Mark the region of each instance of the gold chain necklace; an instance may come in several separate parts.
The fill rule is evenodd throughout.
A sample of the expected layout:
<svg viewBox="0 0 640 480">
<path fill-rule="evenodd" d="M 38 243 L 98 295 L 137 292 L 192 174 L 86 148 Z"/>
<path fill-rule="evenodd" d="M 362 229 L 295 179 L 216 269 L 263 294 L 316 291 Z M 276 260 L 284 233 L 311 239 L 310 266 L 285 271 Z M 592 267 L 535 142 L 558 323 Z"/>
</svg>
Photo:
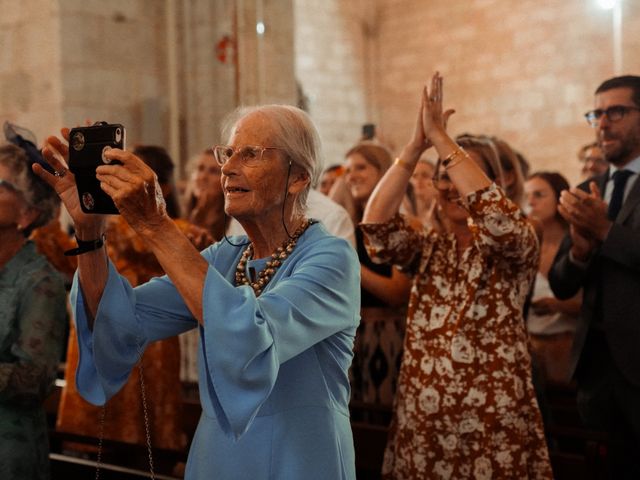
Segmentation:
<svg viewBox="0 0 640 480">
<path fill-rule="evenodd" d="M 254 282 L 251 282 L 247 276 L 246 271 L 248 261 L 253 253 L 253 244 L 251 243 L 244 251 L 237 266 L 235 276 L 235 286 L 250 285 L 253 289 L 256 296 L 259 296 L 285 260 L 292 252 L 297 243 L 298 239 L 315 220 L 311 219 L 305 219 L 289 240 L 285 242 L 271 254 L 271 260 L 267 261 L 265 268 L 258 273 Z"/>
</svg>

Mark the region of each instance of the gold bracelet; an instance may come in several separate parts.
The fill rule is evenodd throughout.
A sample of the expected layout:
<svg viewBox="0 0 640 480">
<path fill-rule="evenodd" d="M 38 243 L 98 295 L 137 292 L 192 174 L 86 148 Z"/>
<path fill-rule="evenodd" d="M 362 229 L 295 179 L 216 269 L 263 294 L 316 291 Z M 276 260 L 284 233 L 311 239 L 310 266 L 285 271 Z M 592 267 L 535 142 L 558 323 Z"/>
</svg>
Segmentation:
<svg viewBox="0 0 640 480">
<path fill-rule="evenodd" d="M 401 167 L 408 171 L 408 172 L 412 174 L 414 172 L 415 166 L 412 167 L 411 165 L 403 160 L 399 157 L 396 157 L 393 164 Z"/>
<path fill-rule="evenodd" d="M 445 169 L 449 169 L 453 167 L 463 161 L 469 157 L 468 155 L 462 147 L 457 147 L 454 151 L 449 154 L 443 161 L 442 159 L 442 164 Z"/>
</svg>

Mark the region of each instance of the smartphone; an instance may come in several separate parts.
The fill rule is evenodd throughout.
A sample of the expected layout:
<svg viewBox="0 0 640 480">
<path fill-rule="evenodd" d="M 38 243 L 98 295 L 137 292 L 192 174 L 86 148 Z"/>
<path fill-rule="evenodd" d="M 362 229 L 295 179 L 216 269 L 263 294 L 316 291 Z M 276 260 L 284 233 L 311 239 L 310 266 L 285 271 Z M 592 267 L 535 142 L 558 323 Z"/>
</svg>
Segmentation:
<svg viewBox="0 0 640 480">
<path fill-rule="evenodd" d="M 126 135 L 125 128 L 120 124 L 109 124 L 105 122 L 99 122 L 91 126 L 73 128 L 69 133 L 69 168 L 75 176 L 81 208 L 87 214 L 119 214 L 118 210 L 110 197 L 100 187 L 100 183 L 96 177 L 96 168 L 101 165 L 108 164 L 122 164 L 118 161 L 111 161 L 103 155 L 111 148 L 126 149 Z"/>
<path fill-rule="evenodd" d="M 362 125 L 362 140 L 370 140 L 374 138 L 375 136 L 375 124 L 369 123 Z"/>
</svg>

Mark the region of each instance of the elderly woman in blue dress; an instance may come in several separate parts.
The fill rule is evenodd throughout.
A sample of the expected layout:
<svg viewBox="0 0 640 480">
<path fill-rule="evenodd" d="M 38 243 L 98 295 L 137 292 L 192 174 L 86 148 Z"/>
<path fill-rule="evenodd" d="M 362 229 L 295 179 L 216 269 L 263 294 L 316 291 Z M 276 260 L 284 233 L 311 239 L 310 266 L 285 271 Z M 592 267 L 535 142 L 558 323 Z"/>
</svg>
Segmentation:
<svg viewBox="0 0 640 480">
<path fill-rule="evenodd" d="M 72 215 L 78 239 L 88 252 L 79 255 L 79 270 L 72 289 L 81 359 L 77 373 L 78 390 L 90 402 L 101 405 L 120 389 L 138 358 L 139 353 L 148 343 L 198 327 L 200 333 L 199 356 L 199 384 L 203 412 L 191 446 L 186 472 L 186 479 L 329 479 L 355 479 L 354 451 L 348 411 L 349 389 L 347 372 L 351 362 L 354 336 L 359 320 L 359 264 L 354 250 L 346 241 L 329 235 L 322 225 L 304 216 L 307 193 L 320 168 L 318 135 L 308 115 L 293 107 L 272 105 L 240 110 L 231 118 L 227 144 L 213 148 L 222 171 L 226 213 L 240 221 L 248 236 L 229 237 L 199 253 L 169 219 L 153 172 L 131 152 L 114 149 L 105 154 L 123 165 L 101 165 L 96 171 L 103 190 L 112 197 L 121 214 L 155 254 L 167 275 L 132 289 L 111 264 L 101 240 L 104 229 L 103 216 L 82 214 L 73 177 L 62 160 L 69 150 L 58 137 L 49 137 L 43 152 L 57 173 L 52 176 L 39 167 L 34 169 L 54 186 Z"/>
<path fill-rule="evenodd" d="M 67 319 L 67 296 L 63 279 L 37 250 L 34 242 L 27 240 L 34 229 L 47 223 L 51 220 L 59 204 L 55 192 L 31 172 L 30 164 L 39 156 L 35 146 L 16 134 L 12 126 L 4 126 L 13 136 L 8 138 L 16 144 L 0 145 L 0 478 L 4 480 L 45 480 L 50 478 L 47 424 L 43 402 L 53 386 L 65 340 L 64 336 Z"/>
</svg>

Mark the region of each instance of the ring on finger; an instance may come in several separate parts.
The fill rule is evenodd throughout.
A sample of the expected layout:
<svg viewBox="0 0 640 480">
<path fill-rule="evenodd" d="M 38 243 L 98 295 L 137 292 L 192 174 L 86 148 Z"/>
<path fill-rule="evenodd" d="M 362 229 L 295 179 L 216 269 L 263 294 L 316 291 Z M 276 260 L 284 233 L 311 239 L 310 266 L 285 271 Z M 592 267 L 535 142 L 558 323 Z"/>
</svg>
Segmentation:
<svg viewBox="0 0 640 480">
<path fill-rule="evenodd" d="M 57 178 L 62 178 L 66 175 L 68 170 L 63 168 L 63 169 L 54 171 L 54 176 L 59 177 Z"/>
</svg>

